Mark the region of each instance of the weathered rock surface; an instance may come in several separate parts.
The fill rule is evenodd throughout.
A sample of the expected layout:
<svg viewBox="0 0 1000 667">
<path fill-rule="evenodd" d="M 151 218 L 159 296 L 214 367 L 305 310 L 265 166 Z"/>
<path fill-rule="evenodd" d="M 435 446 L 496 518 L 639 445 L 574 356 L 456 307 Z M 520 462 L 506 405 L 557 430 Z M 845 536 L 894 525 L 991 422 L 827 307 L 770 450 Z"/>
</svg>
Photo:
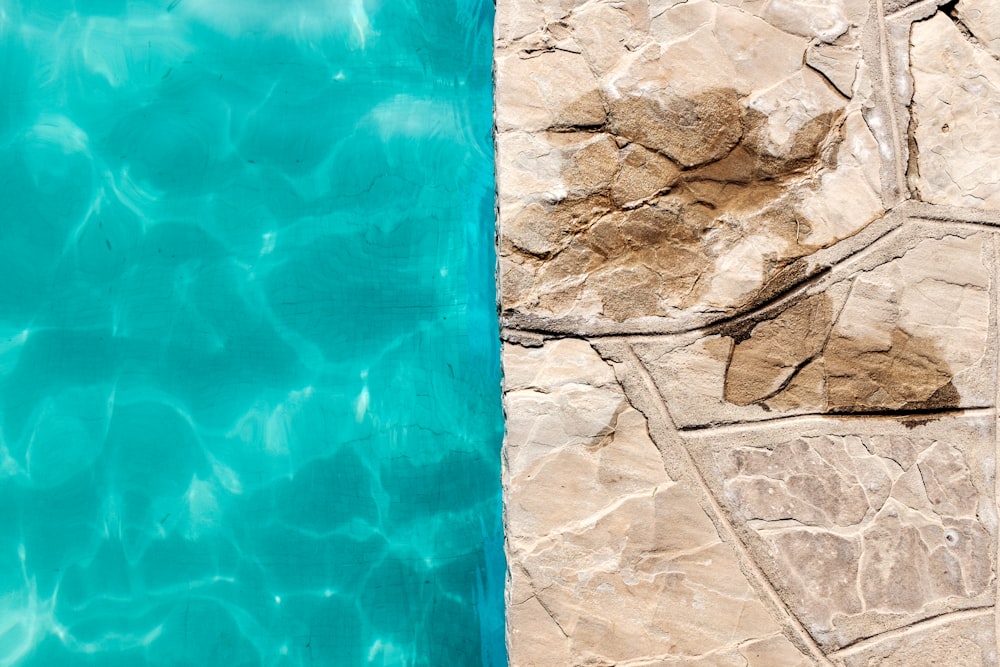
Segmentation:
<svg viewBox="0 0 1000 667">
<path fill-rule="evenodd" d="M 912 28 L 910 61 L 914 81 L 913 116 L 917 174 L 912 177 L 913 186 L 924 201 L 977 208 L 1000 209 L 1000 174 L 996 166 L 1000 157 L 1000 62 L 981 44 L 996 45 L 996 31 L 1000 23 L 994 3 L 965 3 L 961 14 L 969 18 L 983 36 L 978 44 L 973 44 L 950 18 L 941 12 L 925 22 L 915 23 Z"/>
<path fill-rule="evenodd" d="M 955 235 L 910 240 L 896 256 L 867 270 L 845 271 L 814 292 L 793 293 L 786 307 L 732 321 L 718 331 L 677 343 L 637 342 L 634 348 L 647 365 L 679 426 L 773 418 L 776 414 L 841 413 L 990 406 L 993 402 L 994 346 L 990 333 L 993 242 L 988 235 L 960 228 Z"/>
<path fill-rule="evenodd" d="M 504 473 L 508 563 L 508 631 L 511 665 L 932 667 L 997 667 L 997 273 L 1000 237 L 1000 3 L 978 0 L 499 0 L 496 23 L 498 244 L 507 426 Z"/>
<path fill-rule="evenodd" d="M 634 664 L 744 664 L 754 655 L 752 664 L 810 664 L 780 633 L 780 627 L 761 603 L 741 571 L 732 546 L 723 542 L 688 484 L 668 479 L 659 452 L 647 433 L 645 418 L 629 405 L 610 368 L 583 340 L 562 340 L 537 349 L 505 345 L 506 409 L 509 416 L 506 452 L 507 524 L 508 556 L 512 566 L 509 594 L 510 659 L 512 665 Z M 719 654 L 719 663 L 703 655 Z"/>
<path fill-rule="evenodd" d="M 957 17 L 971 34 L 990 53 L 994 56 L 1000 56 L 1000 5 L 989 0 L 960 0 L 956 5 Z"/>
<path fill-rule="evenodd" d="M 867 16 L 867 3 L 744 3 L 692 0 L 683 3 L 599 2 L 539 7 L 535 31 L 517 21 L 514 5 L 500 13 L 497 50 L 497 142 L 501 248 L 501 284 L 505 317 L 510 322 L 604 320 L 613 323 L 653 317 L 679 324 L 739 310 L 766 296 L 795 272 L 793 262 L 856 232 L 881 214 L 878 147 L 862 116 L 868 88 L 859 70 L 861 29 Z"/>
<path fill-rule="evenodd" d="M 715 493 L 752 548 L 759 550 L 761 563 L 787 604 L 821 645 L 830 650 L 955 609 L 978 608 L 994 602 L 996 532 L 994 431 L 991 418 L 948 418 L 918 424 L 883 419 L 860 422 L 815 419 L 795 426 L 780 426 L 744 433 L 737 445 L 730 436 L 692 438 L 691 448 Z"/>
<path fill-rule="evenodd" d="M 845 667 L 904 667 L 942 665 L 969 667 L 987 667 L 997 664 L 997 645 L 995 623 L 992 613 L 986 609 L 951 620 L 946 617 L 943 622 L 933 622 L 914 631 L 902 632 L 871 643 L 864 643 L 840 656 L 838 662 Z"/>
</svg>

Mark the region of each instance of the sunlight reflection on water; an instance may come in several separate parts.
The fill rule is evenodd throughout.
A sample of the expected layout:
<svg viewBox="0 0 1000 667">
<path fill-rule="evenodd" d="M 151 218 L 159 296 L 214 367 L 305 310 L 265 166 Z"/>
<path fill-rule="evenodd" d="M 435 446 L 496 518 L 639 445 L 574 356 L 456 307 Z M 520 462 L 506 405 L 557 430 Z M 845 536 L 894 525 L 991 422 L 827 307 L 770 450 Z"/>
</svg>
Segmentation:
<svg viewBox="0 0 1000 667">
<path fill-rule="evenodd" d="M 478 1 L 164 0 L 77 0 L 70 6 L 46 0 L 0 2 L 0 228 L 5 254 L 0 270 L 0 616 L 0 665 L 503 665 L 503 561 L 499 514 L 499 369 L 494 299 L 491 73 L 492 4 Z"/>
</svg>

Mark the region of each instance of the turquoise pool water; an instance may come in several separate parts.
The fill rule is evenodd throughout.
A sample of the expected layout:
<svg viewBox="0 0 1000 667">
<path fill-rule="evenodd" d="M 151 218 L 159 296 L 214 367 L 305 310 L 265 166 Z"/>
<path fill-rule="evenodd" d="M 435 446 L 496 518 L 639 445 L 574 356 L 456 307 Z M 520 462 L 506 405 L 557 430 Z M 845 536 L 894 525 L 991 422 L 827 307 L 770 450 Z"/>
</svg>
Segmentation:
<svg viewBox="0 0 1000 667">
<path fill-rule="evenodd" d="M 494 290 L 490 53 L 493 4 L 483 0 L 0 0 L 0 666 L 504 665 L 499 453 L 502 426 Z"/>
</svg>

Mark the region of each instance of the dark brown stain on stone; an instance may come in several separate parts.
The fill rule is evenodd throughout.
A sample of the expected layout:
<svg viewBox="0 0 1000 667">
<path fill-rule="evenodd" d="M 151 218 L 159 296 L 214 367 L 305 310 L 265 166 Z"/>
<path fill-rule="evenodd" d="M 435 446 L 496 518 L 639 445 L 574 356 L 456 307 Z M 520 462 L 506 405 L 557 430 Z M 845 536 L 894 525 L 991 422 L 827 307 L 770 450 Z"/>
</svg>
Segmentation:
<svg viewBox="0 0 1000 667">
<path fill-rule="evenodd" d="M 841 414 L 892 411 L 936 411 L 958 408 L 961 398 L 952 381 L 953 374 L 936 341 L 910 334 L 895 326 L 882 335 L 874 321 L 875 331 L 867 335 L 849 336 L 838 329 L 834 309 L 828 296 L 820 294 L 790 304 L 780 313 L 766 320 L 750 321 L 750 331 L 733 322 L 720 334 L 732 336 L 734 343 L 726 371 L 724 389 L 724 400 L 737 405 L 759 405 L 768 409 L 808 408 L 818 411 Z M 862 322 L 855 330 L 864 331 L 869 323 Z"/>
<path fill-rule="evenodd" d="M 808 280 L 818 278 L 829 271 L 829 267 L 816 267 L 811 270 L 805 259 L 793 262 L 774 272 L 764 283 L 757 293 L 756 302 L 762 304 L 790 293 L 795 288 L 800 286 Z M 797 299 L 793 296 L 793 301 Z"/>
<path fill-rule="evenodd" d="M 781 148 L 782 155 L 771 155 L 763 137 L 767 116 L 743 108 L 736 90 L 716 87 L 689 97 L 668 97 L 666 102 L 632 96 L 608 102 L 607 140 L 589 145 L 567 161 L 565 198 L 548 204 L 532 204 L 505 225 L 501 249 L 534 276 L 530 283 L 521 283 L 534 295 L 529 303 L 511 293 L 511 309 L 518 310 L 518 305 L 566 310 L 586 291 L 600 299 L 604 316 L 619 321 L 699 306 L 722 314 L 736 312 L 771 301 L 809 277 L 806 263 L 796 261 L 821 247 L 807 242 L 812 227 L 788 197 L 792 183 L 817 166 L 835 167 L 844 113 L 826 114 L 807 124 Z M 725 274 L 718 261 L 756 235 L 770 240 L 760 246 L 760 286 L 744 288 L 738 276 Z M 603 180 L 602 160 L 616 163 L 611 176 Z"/>
<path fill-rule="evenodd" d="M 609 117 L 609 127 L 612 132 L 660 152 L 684 167 L 692 167 L 718 160 L 726 156 L 740 140 L 743 133 L 739 97 L 734 89 L 712 88 L 691 96 L 669 95 L 663 101 L 644 96 L 627 96 L 612 102 Z"/>
<path fill-rule="evenodd" d="M 834 335 L 824 350 L 828 377 L 827 381 L 829 408 L 834 411 L 901 410 L 953 408 L 959 405 L 959 396 L 952 383 L 953 373 L 945 360 L 936 341 L 908 333 L 896 327 L 890 333 L 888 342 L 877 338 L 850 338 Z"/>
<path fill-rule="evenodd" d="M 723 395 L 727 401 L 739 405 L 761 404 L 785 390 L 801 369 L 821 355 L 833 321 L 833 309 L 830 299 L 825 295 L 817 295 L 794 304 L 772 319 L 758 322 L 752 330 L 750 336 L 735 344 L 727 368 Z"/>
<path fill-rule="evenodd" d="M 779 154 L 773 154 L 768 146 L 767 139 L 769 118 L 761 112 L 748 108 L 743 115 L 744 133 L 743 145 L 751 158 L 755 178 L 760 179 L 780 177 L 806 169 L 812 165 L 820 151 L 822 145 L 833 129 L 839 126 L 842 113 L 824 113 L 812 119 L 794 135 L 791 142 L 782 148 Z"/>
</svg>

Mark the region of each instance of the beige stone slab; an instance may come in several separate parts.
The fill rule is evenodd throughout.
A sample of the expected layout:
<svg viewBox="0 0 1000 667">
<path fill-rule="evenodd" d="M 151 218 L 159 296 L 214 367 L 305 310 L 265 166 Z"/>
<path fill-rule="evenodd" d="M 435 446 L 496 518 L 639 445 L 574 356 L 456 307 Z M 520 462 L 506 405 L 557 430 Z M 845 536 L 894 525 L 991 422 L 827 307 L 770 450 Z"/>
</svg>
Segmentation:
<svg viewBox="0 0 1000 667">
<path fill-rule="evenodd" d="M 802 260 L 858 232 L 883 215 L 879 146 L 865 119 L 872 89 L 861 64 L 861 33 L 869 12 L 864 1 L 739 3 L 692 0 L 682 3 L 608 2 L 514 5 L 501 11 L 496 54 L 501 306 L 505 325 L 573 329 L 576 322 L 634 326 L 653 318 L 674 329 L 748 309 L 803 274 Z M 536 31 L 510 28 L 519 11 L 537 18 Z"/>
<path fill-rule="evenodd" d="M 893 17 L 901 17 L 919 20 L 934 12 L 941 5 L 945 4 L 948 0 L 883 0 L 882 5 L 884 14 Z"/>
<path fill-rule="evenodd" d="M 917 174 L 911 175 L 911 183 L 921 200 L 933 203 L 996 210 L 1000 205 L 1000 176 L 996 167 L 1000 159 L 1000 63 L 981 43 L 973 43 L 947 15 L 940 12 L 927 20 L 913 24 L 910 40 L 910 64 L 914 83 L 913 116 Z M 983 32 L 995 28 L 994 21 L 980 12 L 978 16 L 983 17 Z M 965 12 L 972 14 L 971 5 L 965 5 Z"/>
<path fill-rule="evenodd" d="M 916 624 L 899 632 L 892 632 L 861 643 L 857 646 L 835 655 L 835 663 L 847 667 L 935 667 L 941 665 L 952 665 L 966 667 L 987 667 L 997 664 L 997 650 L 994 609 L 986 608 L 978 610 L 948 614 L 928 622 Z"/>
<path fill-rule="evenodd" d="M 722 327 L 684 337 L 637 340 L 632 347 L 649 369 L 678 426 L 682 428 L 729 422 L 772 419 L 781 415 L 980 407 L 994 404 L 995 336 L 991 335 L 994 248 L 992 234 L 973 227 L 909 227 L 905 232 L 886 239 L 883 246 L 840 266 L 824 283 L 803 289 L 767 311 L 732 320 Z"/>
<path fill-rule="evenodd" d="M 956 6 L 957 17 L 981 46 L 994 56 L 1000 56 L 1000 5 L 989 0 L 959 0 Z"/>
<path fill-rule="evenodd" d="M 996 583 L 997 272 L 1000 225 L 1000 4 L 985 0 L 500 0 L 496 23 L 498 259 L 507 423 L 504 474 L 508 562 L 508 632 L 512 665 L 885 666 L 997 666 Z"/>
<path fill-rule="evenodd" d="M 996 528 L 994 415 L 990 413 L 920 420 L 807 418 L 693 434 L 688 439 L 690 450 L 708 483 L 780 595 L 820 645 L 832 650 L 951 611 L 992 605 L 995 597 Z"/>
<path fill-rule="evenodd" d="M 508 429 L 505 447 L 505 519 L 510 580 L 508 614 L 511 665 L 640 664 L 700 665 L 719 664 L 765 664 L 776 656 L 792 665 L 809 663 L 784 636 L 741 570 L 733 546 L 722 541 L 692 486 L 667 478 L 659 451 L 649 437 L 645 418 L 626 401 L 610 367 L 582 340 L 560 340 L 533 349 L 508 344 L 504 348 Z"/>
</svg>

